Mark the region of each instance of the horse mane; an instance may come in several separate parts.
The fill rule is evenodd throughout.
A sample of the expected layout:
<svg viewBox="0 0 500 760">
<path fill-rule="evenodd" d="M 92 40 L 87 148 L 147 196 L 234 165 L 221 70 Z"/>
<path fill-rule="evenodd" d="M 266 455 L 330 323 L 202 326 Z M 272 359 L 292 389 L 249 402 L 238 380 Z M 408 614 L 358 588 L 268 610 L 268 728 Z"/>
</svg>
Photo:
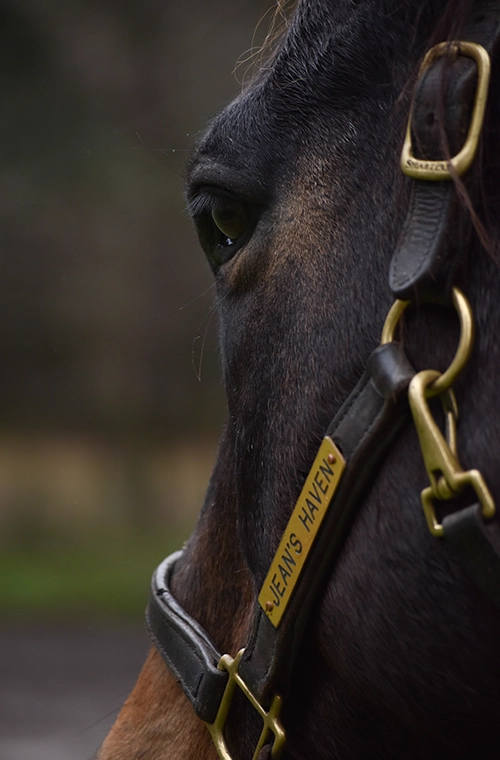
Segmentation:
<svg viewBox="0 0 500 760">
<path fill-rule="evenodd" d="M 243 63 L 250 61 L 249 65 L 242 80 L 249 86 L 260 71 L 271 65 L 272 59 L 289 26 L 290 20 L 295 10 L 298 0 L 276 0 L 276 6 L 271 15 L 267 32 L 263 41 L 259 48 L 247 58 L 242 60 L 240 59 L 236 65 L 236 69 Z M 260 25 L 264 22 L 265 17 L 269 12 L 270 8 L 259 21 L 254 32 L 255 35 Z"/>
<path fill-rule="evenodd" d="M 270 66 L 275 53 L 287 31 L 292 17 L 298 4 L 298 0 L 276 0 L 276 6 L 271 15 L 269 26 L 261 46 L 250 56 L 251 64 L 249 68 L 250 76 L 247 84 L 251 84 L 253 78 L 261 70 Z M 450 0 L 437 25 L 428 47 L 444 40 L 450 40 L 458 38 L 465 19 L 472 4 L 473 0 Z M 413 31 L 414 37 L 421 20 L 425 21 L 425 17 L 430 13 L 436 17 L 436 8 L 441 4 L 435 0 L 423 0 L 421 8 L 417 16 L 417 24 Z M 269 11 L 259 20 L 255 33 Z"/>
</svg>

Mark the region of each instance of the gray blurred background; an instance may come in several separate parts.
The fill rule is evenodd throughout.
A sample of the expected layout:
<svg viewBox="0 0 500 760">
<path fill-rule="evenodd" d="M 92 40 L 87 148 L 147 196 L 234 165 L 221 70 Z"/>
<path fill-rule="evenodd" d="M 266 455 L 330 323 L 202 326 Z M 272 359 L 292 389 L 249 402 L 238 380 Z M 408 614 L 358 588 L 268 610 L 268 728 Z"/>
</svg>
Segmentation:
<svg viewBox="0 0 500 760">
<path fill-rule="evenodd" d="M 1 0 L 0 5 L 0 367 L 0 636 L 4 637 L 0 651 L 0 728 L 2 760 L 44 760 L 40 736 L 30 745 L 15 743 L 12 733 L 37 676 L 42 704 L 47 695 L 78 692 L 78 675 L 66 689 L 43 679 L 43 662 L 53 673 L 70 668 L 75 651 L 90 653 L 79 637 L 88 631 L 97 660 L 78 667 L 104 684 L 114 679 L 102 675 L 112 655 L 135 672 L 147 646 L 141 633 L 129 632 L 132 655 L 126 657 L 109 631 L 141 620 L 151 570 L 164 555 L 181 545 L 189 533 L 201 503 L 225 413 L 218 360 L 212 281 L 185 210 L 182 177 L 187 156 L 208 119 L 237 94 L 269 26 L 271 0 Z M 50 741 L 45 756 L 58 760 L 89 756 L 88 747 L 74 751 Z M 35 657 L 34 640 L 45 642 L 45 657 Z M 18 660 L 25 664 L 22 679 L 11 668 Z M 51 636 L 55 650 L 68 656 L 50 657 Z M 20 737 L 33 736 L 19 723 Z M 30 652 L 39 665 L 28 668 Z"/>
</svg>

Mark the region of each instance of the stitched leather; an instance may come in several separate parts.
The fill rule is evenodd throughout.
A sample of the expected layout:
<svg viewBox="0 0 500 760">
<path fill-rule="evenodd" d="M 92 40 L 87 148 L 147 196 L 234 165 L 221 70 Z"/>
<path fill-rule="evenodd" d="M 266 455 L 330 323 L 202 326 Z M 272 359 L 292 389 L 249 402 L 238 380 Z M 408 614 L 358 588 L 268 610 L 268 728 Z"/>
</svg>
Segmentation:
<svg viewBox="0 0 500 760">
<path fill-rule="evenodd" d="M 183 552 L 174 553 L 161 563 L 152 577 L 150 599 L 146 612 L 146 621 L 151 639 L 175 676 L 192 705 L 198 717 L 211 724 L 215 719 L 228 677 L 227 672 L 216 669 L 221 656 L 204 630 L 192 617 L 187 614 L 174 598 L 169 587 L 171 574 L 176 561 Z"/>
<path fill-rule="evenodd" d="M 469 212 L 460 204 L 453 180 L 431 181 L 412 179 L 409 206 L 401 237 L 392 258 L 389 271 L 389 284 L 394 296 L 398 299 L 437 303 L 449 300 L 456 273 L 469 246 L 472 228 Z M 477 78 L 476 65 L 471 59 L 461 56 L 450 65 L 445 58 L 439 58 L 421 75 L 416 84 L 412 104 L 412 143 L 415 156 L 422 159 L 434 160 L 456 155 L 465 142 L 474 102 Z M 472 13 L 462 32 L 461 39 L 479 43 L 491 53 L 500 35 L 500 13 L 497 2 L 476 2 Z M 475 197 L 477 181 L 477 167 L 473 166 L 462 179 L 473 202 Z M 442 130 L 447 138 L 443 146 Z"/>
<path fill-rule="evenodd" d="M 496 517 L 486 522 L 481 515 L 481 508 L 479 504 L 474 504 L 445 517 L 442 522 L 444 533 L 444 545 L 459 562 L 464 571 L 483 593 L 500 608 L 500 526 Z"/>
<path fill-rule="evenodd" d="M 470 229 L 465 231 L 463 222 L 457 224 L 459 203 L 455 189 L 451 182 L 436 182 L 415 180 L 412 189 L 408 214 L 404 226 L 400 243 L 393 256 L 390 267 L 390 287 L 396 299 L 426 301 L 435 303 L 445 301 L 449 296 L 456 271 L 461 259 L 461 249 L 460 242 L 469 237 Z M 460 235 L 455 231 L 460 226 Z M 455 230 L 450 235 L 450 229 Z"/>
<path fill-rule="evenodd" d="M 389 272 L 390 288 L 397 299 L 439 302 L 449 297 L 457 268 L 470 240 L 471 227 L 468 215 L 461 206 L 452 180 L 434 181 L 414 179 L 412 183 L 409 206 L 400 241 L 392 257 Z M 463 145 L 472 107 L 476 74 L 474 62 L 461 59 L 446 69 L 444 59 L 439 59 L 417 82 L 412 107 L 412 141 L 415 157 L 433 160 L 446 157 L 446 150 L 454 156 Z M 443 146 L 440 127 L 443 120 L 447 146 Z M 444 98 L 442 81 L 452 78 L 446 89 Z"/>
</svg>

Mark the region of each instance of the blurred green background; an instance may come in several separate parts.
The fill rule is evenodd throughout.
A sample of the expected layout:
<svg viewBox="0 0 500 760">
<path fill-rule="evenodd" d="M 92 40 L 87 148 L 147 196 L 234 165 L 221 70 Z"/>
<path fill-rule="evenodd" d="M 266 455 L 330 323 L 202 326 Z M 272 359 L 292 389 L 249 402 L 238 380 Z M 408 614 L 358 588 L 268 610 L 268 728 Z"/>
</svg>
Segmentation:
<svg viewBox="0 0 500 760">
<path fill-rule="evenodd" d="M 217 440 L 225 415 L 217 348 L 217 320 L 213 310 L 212 280 L 184 208 L 183 181 L 184 162 L 208 119 L 237 94 L 269 26 L 269 1 L 259 0 L 2 0 L 0 7 L 0 237 L 0 614 L 6 619 L 33 615 L 50 619 L 140 616 L 145 605 L 150 573 L 163 556 L 182 545 L 195 520 L 215 456 Z"/>
</svg>

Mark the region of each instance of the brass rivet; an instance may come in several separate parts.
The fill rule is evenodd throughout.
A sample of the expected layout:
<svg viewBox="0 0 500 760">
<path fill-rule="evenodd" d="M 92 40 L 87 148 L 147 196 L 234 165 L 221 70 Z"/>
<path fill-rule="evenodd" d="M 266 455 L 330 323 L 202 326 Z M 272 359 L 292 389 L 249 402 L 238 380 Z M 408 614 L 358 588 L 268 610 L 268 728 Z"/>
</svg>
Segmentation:
<svg viewBox="0 0 500 760">
<path fill-rule="evenodd" d="M 273 609 L 274 605 L 272 601 L 266 601 L 265 605 L 266 611 L 271 612 Z"/>
<path fill-rule="evenodd" d="M 327 458 L 329 464 L 333 464 L 336 462 L 336 458 L 334 454 L 330 453 Z"/>
</svg>

